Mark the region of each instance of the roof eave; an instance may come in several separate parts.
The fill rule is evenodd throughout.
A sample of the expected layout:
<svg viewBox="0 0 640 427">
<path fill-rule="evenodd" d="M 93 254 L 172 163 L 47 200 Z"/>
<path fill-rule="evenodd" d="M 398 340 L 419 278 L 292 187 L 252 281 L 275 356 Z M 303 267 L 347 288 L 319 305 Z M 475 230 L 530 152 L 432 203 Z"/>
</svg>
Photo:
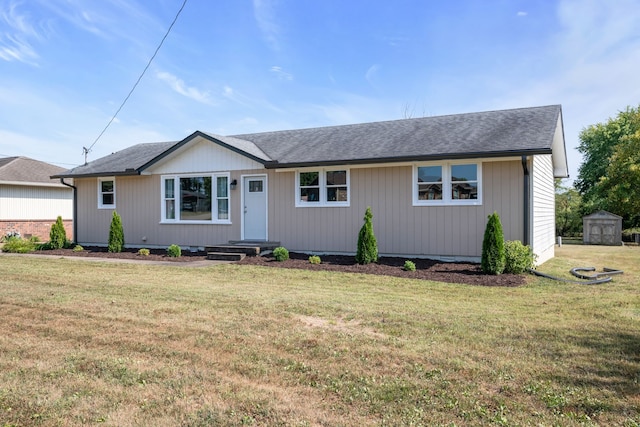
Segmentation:
<svg viewBox="0 0 640 427">
<path fill-rule="evenodd" d="M 141 175 L 141 171 L 138 169 L 128 169 L 124 171 L 112 172 L 98 172 L 75 174 L 57 174 L 49 177 L 53 179 L 66 178 L 85 178 L 98 177 L 121 176 L 132 176 Z"/>
<path fill-rule="evenodd" d="M 272 162 L 265 163 L 265 168 L 270 169 L 283 169 L 322 166 L 352 165 L 419 162 L 452 160 L 509 157 L 527 155 L 551 154 L 551 149 L 531 149 L 527 150 L 520 150 L 493 152 L 461 153 L 452 153 L 432 155 L 412 156 L 404 156 L 377 158 L 351 159 L 345 160 L 334 160 L 286 163 Z"/>
</svg>

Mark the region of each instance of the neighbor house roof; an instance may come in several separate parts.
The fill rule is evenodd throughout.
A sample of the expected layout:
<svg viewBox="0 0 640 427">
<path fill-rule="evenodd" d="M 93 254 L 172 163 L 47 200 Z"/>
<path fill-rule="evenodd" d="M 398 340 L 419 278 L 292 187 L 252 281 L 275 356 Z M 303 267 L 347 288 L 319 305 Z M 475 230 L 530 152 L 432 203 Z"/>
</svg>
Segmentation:
<svg viewBox="0 0 640 427">
<path fill-rule="evenodd" d="M 562 127 L 561 105 L 547 106 L 430 117 L 348 125 L 225 136 L 196 132 L 178 143 L 140 144 L 66 172 L 58 176 L 88 176 L 130 174 L 139 174 L 146 168 L 187 144 L 196 137 L 202 137 L 262 163 L 266 168 L 285 168 L 345 164 L 360 164 L 508 156 L 536 154 L 551 154 L 554 147 L 558 145 L 558 132 L 559 126 L 562 153 L 558 153 L 566 171 L 566 157 Z"/>
<path fill-rule="evenodd" d="M 10 157 L 0 158 L 0 184 L 11 185 L 48 186 L 62 186 L 58 180 L 50 178 L 51 176 L 65 171 L 65 169 L 51 164 L 25 157 L 15 156 L 17 157 Z"/>
</svg>

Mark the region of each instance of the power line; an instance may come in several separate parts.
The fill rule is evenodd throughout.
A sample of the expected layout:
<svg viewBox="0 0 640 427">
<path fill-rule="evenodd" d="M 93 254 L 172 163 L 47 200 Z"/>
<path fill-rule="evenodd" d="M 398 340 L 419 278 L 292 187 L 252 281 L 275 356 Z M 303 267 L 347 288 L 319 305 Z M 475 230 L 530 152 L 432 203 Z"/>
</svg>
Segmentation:
<svg viewBox="0 0 640 427">
<path fill-rule="evenodd" d="M 87 156 L 94 146 L 100 139 L 113 122 L 119 113 L 133 93 L 148 69 L 168 36 L 186 4 L 188 0 L 184 0 L 180 8 L 174 18 L 167 31 L 161 40 L 158 46 L 135 83 L 130 91 L 112 117 L 94 141 L 89 147 L 90 148 L 83 147 L 83 152 L 85 156 L 85 165 L 87 162 Z"/>
</svg>

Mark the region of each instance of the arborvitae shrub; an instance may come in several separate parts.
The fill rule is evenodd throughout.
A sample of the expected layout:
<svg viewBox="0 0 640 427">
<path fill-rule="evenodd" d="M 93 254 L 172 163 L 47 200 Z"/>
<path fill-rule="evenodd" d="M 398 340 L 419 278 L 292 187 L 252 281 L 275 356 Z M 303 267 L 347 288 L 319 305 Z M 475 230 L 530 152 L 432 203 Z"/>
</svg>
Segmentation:
<svg viewBox="0 0 640 427">
<path fill-rule="evenodd" d="M 66 232 L 61 216 L 58 216 L 55 223 L 51 225 L 49 238 L 49 248 L 54 249 L 60 249 L 64 247 L 66 242 Z"/>
<path fill-rule="evenodd" d="M 278 247 L 273 250 L 273 255 L 276 260 L 280 262 L 285 261 L 289 259 L 289 252 L 286 248 L 281 246 L 282 247 Z"/>
<path fill-rule="evenodd" d="M 528 245 L 524 245 L 519 241 L 507 241 L 505 244 L 506 263 L 504 271 L 505 273 L 514 274 L 522 274 L 528 269 L 533 268 L 535 257 L 532 250 Z"/>
<path fill-rule="evenodd" d="M 497 275 L 501 274 L 504 270 L 506 262 L 505 251 L 504 236 L 502 227 L 499 216 L 496 211 L 489 216 L 484 235 L 481 259 L 481 267 L 483 272 L 489 274 Z"/>
<path fill-rule="evenodd" d="M 110 227 L 108 243 L 108 252 L 119 253 L 120 251 L 121 253 L 125 243 L 124 240 L 124 235 L 123 228 L 120 216 L 114 210 Z"/>
<path fill-rule="evenodd" d="M 367 207 L 364 218 L 364 223 L 359 233 L 357 246 L 357 250 L 355 259 L 358 264 L 366 264 L 378 261 L 378 248 L 376 238 L 374 234 L 372 221 L 373 215 L 370 207 Z"/>
<path fill-rule="evenodd" d="M 169 257 L 176 257 L 176 258 L 181 256 L 181 247 L 175 244 L 171 244 L 167 249 L 167 253 Z"/>
</svg>

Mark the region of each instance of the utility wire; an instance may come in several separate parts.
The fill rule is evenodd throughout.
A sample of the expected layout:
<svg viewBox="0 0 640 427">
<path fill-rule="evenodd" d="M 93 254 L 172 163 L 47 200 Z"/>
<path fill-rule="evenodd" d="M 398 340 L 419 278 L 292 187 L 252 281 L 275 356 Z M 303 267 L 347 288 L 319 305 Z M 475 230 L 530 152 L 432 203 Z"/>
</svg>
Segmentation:
<svg viewBox="0 0 640 427">
<path fill-rule="evenodd" d="M 126 97 L 107 124 L 94 141 L 89 147 L 90 148 L 83 147 L 83 152 L 85 156 L 85 165 L 86 163 L 86 156 L 100 139 L 113 122 L 128 100 L 129 99 L 140 82 L 168 36 L 186 4 L 188 0 L 184 0 L 176 15 L 152 56 L 149 60 L 139 77 Z"/>
</svg>

